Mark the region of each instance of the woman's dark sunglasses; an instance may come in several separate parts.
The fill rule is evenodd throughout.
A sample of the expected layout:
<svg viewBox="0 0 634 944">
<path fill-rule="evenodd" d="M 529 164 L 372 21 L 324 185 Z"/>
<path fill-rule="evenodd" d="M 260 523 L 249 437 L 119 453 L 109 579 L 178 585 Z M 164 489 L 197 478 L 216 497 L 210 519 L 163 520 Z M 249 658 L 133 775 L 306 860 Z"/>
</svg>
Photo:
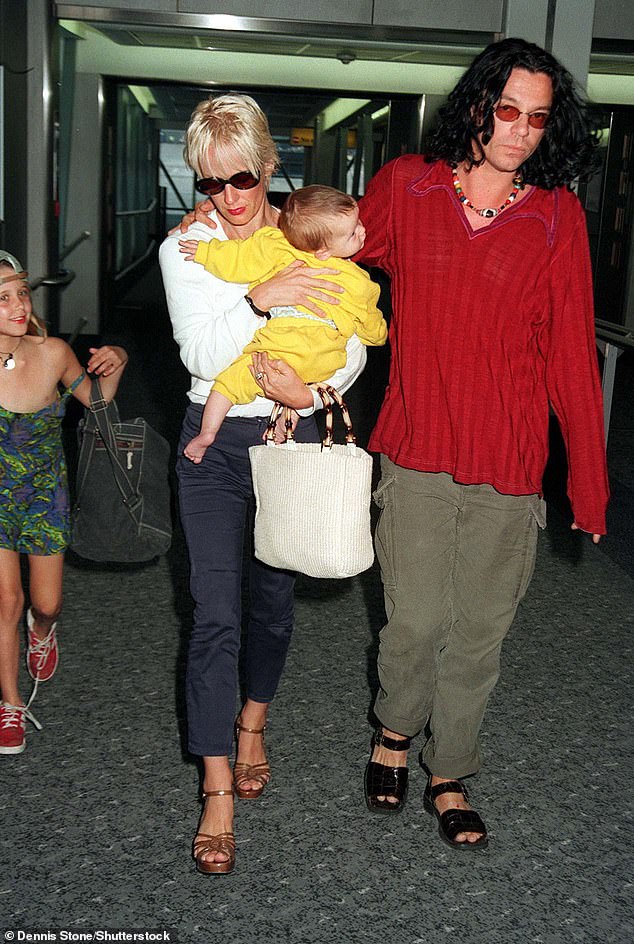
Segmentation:
<svg viewBox="0 0 634 944">
<path fill-rule="evenodd" d="M 517 121 L 522 114 L 526 114 L 530 126 L 536 129 L 544 129 L 546 126 L 551 115 L 547 112 L 541 111 L 530 113 L 520 111 L 517 107 L 507 104 L 500 104 L 494 110 L 496 117 L 502 121 L 507 122 L 512 122 Z"/>
<path fill-rule="evenodd" d="M 224 179 L 216 177 L 205 178 L 197 180 L 196 185 L 196 190 L 208 196 L 212 196 L 220 194 L 228 184 L 238 190 L 249 190 L 254 188 L 260 182 L 260 178 L 247 171 L 242 171 L 233 175 L 228 179 Z"/>
</svg>

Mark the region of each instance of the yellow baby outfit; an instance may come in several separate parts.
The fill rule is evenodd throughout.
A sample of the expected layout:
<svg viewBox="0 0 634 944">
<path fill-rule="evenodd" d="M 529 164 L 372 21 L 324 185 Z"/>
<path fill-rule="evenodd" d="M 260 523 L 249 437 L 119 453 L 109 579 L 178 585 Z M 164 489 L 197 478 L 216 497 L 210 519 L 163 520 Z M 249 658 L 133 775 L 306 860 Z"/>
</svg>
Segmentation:
<svg viewBox="0 0 634 944">
<path fill-rule="evenodd" d="M 239 358 L 215 378 L 214 388 L 234 404 L 251 402 L 261 391 L 248 369 L 253 352 L 265 352 L 272 358 L 282 358 L 307 383 L 323 381 L 346 363 L 346 341 L 355 333 L 365 345 L 382 346 L 387 338 L 387 325 L 376 305 L 380 288 L 371 281 L 367 273 L 349 260 L 334 257 L 323 263 L 311 253 L 299 250 L 291 245 L 280 230 L 274 227 L 264 227 L 245 240 L 199 242 L 194 259 L 217 277 L 230 282 L 248 283 L 250 289 L 265 281 L 298 258 L 314 269 L 327 267 L 339 270 L 337 274 L 322 277 L 345 288 L 338 305 L 318 301 L 327 318 L 318 318 L 300 305 L 290 309 L 273 309 L 271 318 L 256 333 Z"/>
</svg>

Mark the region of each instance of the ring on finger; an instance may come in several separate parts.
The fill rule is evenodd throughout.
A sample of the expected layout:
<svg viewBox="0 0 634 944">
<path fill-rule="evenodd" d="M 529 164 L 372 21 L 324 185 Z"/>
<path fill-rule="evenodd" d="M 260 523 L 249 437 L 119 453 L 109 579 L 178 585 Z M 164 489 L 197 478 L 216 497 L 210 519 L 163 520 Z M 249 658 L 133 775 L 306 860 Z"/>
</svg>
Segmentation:
<svg viewBox="0 0 634 944">
<path fill-rule="evenodd" d="M 264 373 L 260 371 L 255 374 L 255 379 L 259 381 L 260 380 L 261 380 L 264 375 Z"/>
</svg>

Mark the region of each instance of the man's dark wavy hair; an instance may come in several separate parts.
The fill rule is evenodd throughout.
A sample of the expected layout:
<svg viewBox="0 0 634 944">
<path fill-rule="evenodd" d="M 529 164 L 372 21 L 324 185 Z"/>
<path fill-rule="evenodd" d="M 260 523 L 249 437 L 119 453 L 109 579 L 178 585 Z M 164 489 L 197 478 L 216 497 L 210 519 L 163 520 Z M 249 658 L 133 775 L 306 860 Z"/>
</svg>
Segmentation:
<svg viewBox="0 0 634 944">
<path fill-rule="evenodd" d="M 425 149 L 428 161 L 444 160 L 453 165 L 465 161 L 470 166 L 479 165 L 485 160 L 476 137 L 481 134 L 485 143 L 491 138 L 494 128 L 494 109 L 514 68 L 521 68 L 533 73 L 543 73 L 551 78 L 553 89 L 553 100 L 549 122 L 539 147 L 521 168 L 525 183 L 548 189 L 569 183 L 578 177 L 585 179 L 591 176 L 599 166 L 599 131 L 586 102 L 577 91 L 573 77 L 551 54 L 534 44 L 518 38 L 509 38 L 489 45 L 474 60 L 449 96 L 447 103 L 439 111 L 439 122 Z"/>
</svg>

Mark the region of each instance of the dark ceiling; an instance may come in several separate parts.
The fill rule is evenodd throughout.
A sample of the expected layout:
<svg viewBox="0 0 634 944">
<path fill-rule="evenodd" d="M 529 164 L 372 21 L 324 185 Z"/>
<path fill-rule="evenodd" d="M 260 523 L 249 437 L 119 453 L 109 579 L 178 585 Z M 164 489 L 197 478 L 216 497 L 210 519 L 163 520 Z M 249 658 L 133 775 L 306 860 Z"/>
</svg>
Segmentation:
<svg viewBox="0 0 634 944">
<path fill-rule="evenodd" d="M 267 115 L 272 132 L 285 134 L 293 127 L 303 127 L 312 126 L 315 116 L 327 106 L 336 96 L 310 91 L 289 91 L 277 89 L 273 91 L 253 90 L 253 96 Z M 212 89 L 198 86 L 166 84 L 148 84 L 162 116 L 162 124 L 171 123 L 176 127 L 187 124 L 196 105 L 207 96 L 221 94 L 233 89 L 216 87 Z M 237 90 L 244 92 L 243 88 Z"/>
</svg>

